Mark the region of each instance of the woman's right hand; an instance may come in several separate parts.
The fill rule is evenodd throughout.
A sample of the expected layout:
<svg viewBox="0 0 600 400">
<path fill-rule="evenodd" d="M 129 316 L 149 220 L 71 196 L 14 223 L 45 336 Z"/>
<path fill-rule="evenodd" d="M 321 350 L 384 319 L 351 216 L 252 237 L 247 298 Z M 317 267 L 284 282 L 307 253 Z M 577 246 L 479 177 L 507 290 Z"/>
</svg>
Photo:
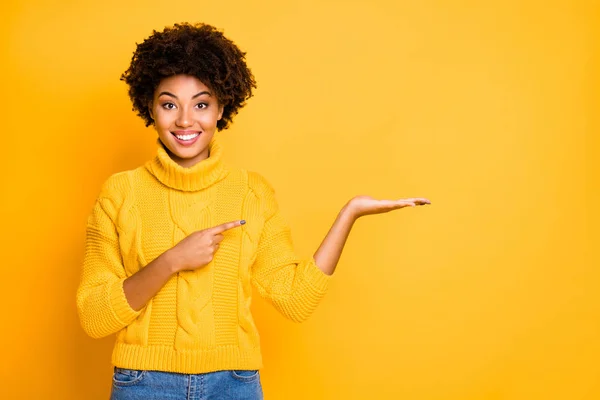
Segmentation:
<svg viewBox="0 0 600 400">
<path fill-rule="evenodd" d="M 189 270 L 194 270 L 203 267 L 212 261 L 215 253 L 219 249 L 219 244 L 224 238 L 223 233 L 228 230 L 238 227 L 246 223 L 244 220 L 237 220 L 206 229 L 194 232 L 190 234 L 169 250 L 169 256 L 173 263 L 174 272 Z"/>
</svg>

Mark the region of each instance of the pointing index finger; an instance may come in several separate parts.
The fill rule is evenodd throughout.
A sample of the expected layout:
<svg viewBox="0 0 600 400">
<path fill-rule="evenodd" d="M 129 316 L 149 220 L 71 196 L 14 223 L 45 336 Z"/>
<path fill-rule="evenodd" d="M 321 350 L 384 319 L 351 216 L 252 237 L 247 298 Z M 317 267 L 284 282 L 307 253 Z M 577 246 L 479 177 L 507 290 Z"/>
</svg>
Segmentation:
<svg viewBox="0 0 600 400">
<path fill-rule="evenodd" d="M 211 233 L 216 234 L 220 234 L 226 231 L 245 224 L 247 222 L 244 220 L 235 220 L 237 221 L 233 221 L 222 224 L 214 227 L 210 229 Z"/>
</svg>

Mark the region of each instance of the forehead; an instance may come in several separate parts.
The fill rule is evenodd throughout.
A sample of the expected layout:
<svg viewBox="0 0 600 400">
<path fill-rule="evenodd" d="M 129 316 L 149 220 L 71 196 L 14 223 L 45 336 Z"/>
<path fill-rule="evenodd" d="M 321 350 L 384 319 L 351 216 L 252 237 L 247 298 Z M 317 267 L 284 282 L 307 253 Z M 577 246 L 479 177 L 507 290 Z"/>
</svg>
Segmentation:
<svg viewBox="0 0 600 400">
<path fill-rule="evenodd" d="M 209 87 L 206 85 L 195 76 L 181 74 L 163 78 L 160 82 L 154 94 L 158 94 L 163 91 L 167 91 L 176 94 L 184 95 L 188 94 L 192 96 L 200 92 L 205 91 L 210 92 Z"/>
</svg>

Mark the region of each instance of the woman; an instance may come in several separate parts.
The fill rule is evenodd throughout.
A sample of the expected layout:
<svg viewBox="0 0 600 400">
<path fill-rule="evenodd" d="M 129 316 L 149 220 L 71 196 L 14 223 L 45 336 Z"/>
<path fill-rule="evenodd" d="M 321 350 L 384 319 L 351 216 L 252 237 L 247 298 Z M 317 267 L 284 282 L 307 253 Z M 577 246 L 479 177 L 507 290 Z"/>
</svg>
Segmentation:
<svg viewBox="0 0 600 400">
<path fill-rule="evenodd" d="M 87 222 L 86 245 L 82 276 L 77 295 L 77 304 L 82 326 L 89 335 L 97 338 L 117 333 L 112 359 L 115 366 L 111 399 L 132 399 L 207 398 L 212 399 L 261 399 L 263 395 L 258 371 L 262 366 L 258 333 L 250 312 L 252 285 L 284 315 L 294 321 L 303 321 L 312 313 L 324 295 L 353 223 L 361 216 L 386 212 L 408 206 L 431 204 L 427 199 L 377 200 L 367 196 L 354 197 L 343 208 L 312 259 L 300 259 L 294 254 L 288 226 L 279 212 L 272 187 L 260 174 L 224 164 L 217 132 L 227 128 L 256 86 L 254 78 L 245 61 L 245 53 L 213 27 L 205 24 L 179 24 L 153 34 L 137 47 L 129 68 L 121 78 L 127 83 L 134 109 L 147 125 L 153 125 L 158 135 L 157 156 L 136 169 L 113 174 L 104 184 Z"/>
</svg>

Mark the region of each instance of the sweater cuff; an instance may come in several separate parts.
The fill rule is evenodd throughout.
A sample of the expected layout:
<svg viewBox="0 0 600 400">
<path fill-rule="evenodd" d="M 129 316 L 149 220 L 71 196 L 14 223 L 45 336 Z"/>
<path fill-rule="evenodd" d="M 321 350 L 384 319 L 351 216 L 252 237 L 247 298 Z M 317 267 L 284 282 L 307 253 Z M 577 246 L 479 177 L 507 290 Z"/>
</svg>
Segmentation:
<svg viewBox="0 0 600 400">
<path fill-rule="evenodd" d="M 328 275 L 321 270 L 317 265 L 313 257 L 310 261 L 305 269 L 306 278 L 317 291 L 322 293 L 326 293 L 330 280 L 332 279 L 332 275 Z"/>
<path fill-rule="evenodd" d="M 135 320 L 141 312 L 133 309 L 129 304 L 124 293 L 123 284 L 126 278 L 122 278 L 112 284 L 110 288 L 110 303 L 117 320 L 124 325 L 128 325 Z"/>
</svg>

